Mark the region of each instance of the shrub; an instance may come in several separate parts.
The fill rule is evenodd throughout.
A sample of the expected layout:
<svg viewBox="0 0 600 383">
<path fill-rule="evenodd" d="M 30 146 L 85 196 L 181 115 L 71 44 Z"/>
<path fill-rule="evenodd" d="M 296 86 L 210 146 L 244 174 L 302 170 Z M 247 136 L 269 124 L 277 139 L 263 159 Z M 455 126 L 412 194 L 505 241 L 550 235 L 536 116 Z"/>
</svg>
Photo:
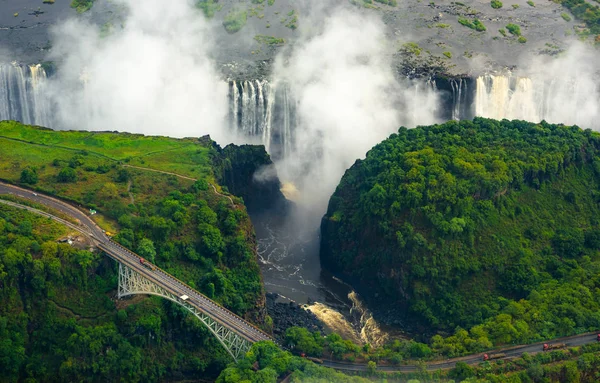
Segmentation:
<svg viewBox="0 0 600 383">
<path fill-rule="evenodd" d="M 223 5 L 221 4 L 217 4 L 217 1 L 213 0 L 201 0 L 196 3 L 196 7 L 202 9 L 203 12 L 206 17 L 210 19 L 210 18 L 214 17 L 215 12 L 219 11 L 222 9 Z"/>
<path fill-rule="evenodd" d="M 423 50 L 418 44 L 411 42 L 402 45 L 402 50 L 406 53 L 410 53 L 416 55 L 414 56 L 419 56 Z"/>
<path fill-rule="evenodd" d="M 77 175 L 74 169 L 70 167 L 64 167 L 59 173 L 57 177 L 57 181 L 63 183 L 75 182 L 77 179 Z"/>
<path fill-rule="evenodd" d="M 281 45 L 285 44 L 285 39 L 272 36 L 261 35 L 257 35 L 253 38 L 258 42 L 263 44 L 272 45 Z"/>
<path fill-rule="evenodd" d="M 503 5 L 501 1 L 497 0 L 492 0 L 491 3 L 491 7 L 495 9 L 499 9 L 502 8 Z"/>
<path fill-rule="evenodd" d="M 505 37 L 506 37 L 506 30 L 504 29 L 500 29 L 499 32 L 501 34 Z"/>
<path fill-rule="evenodd" d="M 528 42 L 527 41 L 527 40 L 524 36 L 521 36 L 518 38 L 518 42 L 523 44 L 524 43 Z"/>
<path fill-rule="evenodd" d="M 527 0 L 527 4 L 531 6 L 531 7 L 535 7 L 535 3 L 533 1 L 529 0 L 528 2 Z"/>
<path fill-rule="evenodd" d="M 471 21 L 465 18 L 459 17 L 458 22 L 462 25 L 480 32 L 485 31 L 486 31 L 486 27 L 484 25 L 480 20 L 476 19 L 474 19 L 471 23 Z"/>
<path fill-rule="evenodd" d="M 71 8 L 75 8 L 78 13 L 82 13 L 87 11 L 91 8 L 93 4 L 93 0 L 72 0 L 70 6 Z"/>
<path fill-rule="evenodd" d="M 515 24 L 510 23 L 506 25 L 506 29 L 512 34 L 516 36 L 520 36 L 521 34 L 520 28 L 519 26 Z"/>
<path fill-rule="evenodd" d="M 452 53 L 448 51 L 444 52 L 443 51 L 443 55 L 447 57 L 448 58 L 452 58 Z"/>
<path fill-rule="evenodd" d="M 565 12 L 561 13 L 561 17 L 566 21 L 569 22 L 571 21 L 571 17 L 566 13 Z"/>
<path fill-rule="evenodd" d="M 37 171 L 35 168 L 27 167 L 22 170 L 20 178 L 20 182 L 22 183 L 31 184 L 35 184 L 38 182 L 38 178 Z"/>
<path fill-rule="evenodd" d="M 247 21 L 247 11 L 240 9 L 232 9 L 226 16 L 223 22 L 223 25 L 228 33 L 232 34 L 237 32 L 242 29 L 245 25 Z"/>
</svg>

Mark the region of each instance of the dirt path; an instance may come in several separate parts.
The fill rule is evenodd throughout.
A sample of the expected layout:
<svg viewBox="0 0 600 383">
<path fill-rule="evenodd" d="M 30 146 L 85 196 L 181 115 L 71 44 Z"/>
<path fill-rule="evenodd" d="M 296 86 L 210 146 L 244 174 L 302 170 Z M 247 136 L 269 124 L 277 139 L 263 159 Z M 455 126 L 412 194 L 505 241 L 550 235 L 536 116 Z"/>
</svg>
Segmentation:
<svg viewBox="0 0 600 383">
<path fill-rule="evenodd" d="M 176 176 L 176 177 L 188 180 L 194 181 L 198 181 L 198 179 L 186 176 L 171 172 L 164 171 L 148 168 L 131 165 L 123 164 L 122 166 L 141 170 L 154 172 L 159 173 Z M 236 205 L 231 197 L 218 192 L 214 184 L 209 183 L 213 190 L 215 194 L 228 199 L 233 207 L 236 207 Z"/>
<path fill-rule="evenodd" d="M 128 180 L 127 191 L 129 195 L 131 204 L 134 205 L 135 203 L 134 197 L 132 193 L 131 192 L 131 188 L 132 184 L 131 180 Z"/>
</svg>

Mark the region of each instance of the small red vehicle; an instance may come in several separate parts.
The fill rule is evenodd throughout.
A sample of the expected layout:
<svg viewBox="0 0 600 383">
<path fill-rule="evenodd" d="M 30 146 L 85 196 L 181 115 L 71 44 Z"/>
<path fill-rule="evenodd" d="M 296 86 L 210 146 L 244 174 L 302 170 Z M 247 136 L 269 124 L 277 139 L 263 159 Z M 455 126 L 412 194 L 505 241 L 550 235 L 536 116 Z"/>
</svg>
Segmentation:
<svg viewBox="0 0 600 383">
<path fill-rule="evenodd" d="M 543 345 L 543 351 L 547 351 L 561 349 L 566 348 L 566 344 L 564 343 L 558 343 L 549 345 L 547 343 Z"/>
<path fill-rule="evenodd" d="M 486 361 L 495 359 L 499 359 L 505 357 L 506 355 L 505 353 L 487 354 L 487 353 L 483 355 L 483 361 Z"/>
</svg>

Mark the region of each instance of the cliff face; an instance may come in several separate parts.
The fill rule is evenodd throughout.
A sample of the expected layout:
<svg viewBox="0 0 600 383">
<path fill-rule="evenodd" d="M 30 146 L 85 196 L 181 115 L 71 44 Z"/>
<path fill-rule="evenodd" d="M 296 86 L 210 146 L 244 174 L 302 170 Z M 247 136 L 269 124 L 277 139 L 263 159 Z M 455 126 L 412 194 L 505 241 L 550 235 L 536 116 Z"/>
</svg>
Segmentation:
<svg viewBox="0 0 600 383">
<path fill-rule="evenodd" d="M 600 163 L 597 159 L 600 139 L 596 133 L 564 126 L 478 119 L 408 130 L 404 128 L 372 149 L 364 160 L 356 162 L 346 173 L 330 201 L 327 213 L 322 221 L 321 259 L 324 267 L 350 281 L 371 302 L 371 308 L 388 322 L 417 324 L 430 330 L 472 326 L 504 312 L 508 303 L 522 299 L 538 300 L 542 290 L 549 294 L 572 282 L 566 276 L 572 269 L 583 270 L 578 266 L 597 253 L 595 237 L 600 233 L 598 187 L 600 183 Z"/>
<path fill-rule="evenodd" d="M 222 149 L 217 147 L 217 155 L 212 158 L 220 171 L 218 175 L 220 184 L 226 186 L 229 192 L 244 199 L 244 203 L 251 214 L 272 209 L 278 210 L 285 208 L 287 201 L 280 190 L 281 186 L 274 165 L 264 147 L 255 145 L 243 145 L 239 146 L 231 144 Z"/>
</svg>

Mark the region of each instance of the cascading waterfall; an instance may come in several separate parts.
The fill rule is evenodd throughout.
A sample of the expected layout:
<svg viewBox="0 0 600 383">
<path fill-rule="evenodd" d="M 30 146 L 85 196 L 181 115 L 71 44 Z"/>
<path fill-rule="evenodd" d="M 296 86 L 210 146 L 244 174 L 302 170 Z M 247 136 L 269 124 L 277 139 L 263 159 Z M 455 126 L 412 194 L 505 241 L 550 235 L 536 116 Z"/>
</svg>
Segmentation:
<svg viewBox="0 0 600 383">
<path fill-rule="evenodd" d="M 600 112 L 597 101 L 594 96 L 598 91 L 598 86 L 584 79 L 567 76 L 549 79 L 545 76 L 521 77 L 509 73 L 499 75 L 489 74 L 476 78 L 475 115 L 485 117 L 497 119 L 518 119 L 535 122 L 543 120 L 554 123 L 577 124 L 584 128 L 593 128 L 598 129 L 600 125 Z"/>
<path fill-rule="evenodd" d="M 267 80 L 254 80 L 250 81 L 229 81 L 230 90 L 229 94 L 230 104 L 230 128 L 251 142 L 264 144 L 267 151 L 275 158 L 283 158 L 292 151 L 292 134 L 297 123 L 295 115 L 295 101 L 290 97 L 288 86 L 283 83 L 270 84 Z"/>
<path fill-rule="evenodd" d="M 352 302 L 351 315 L 356 313 L 359 317 L 360 329 L 360 338 L 364 343 L 368 343 L 374 346 L 380 346 L 384 344 L 390 336 L 383 331 L 373 317 L 370 311 L 366 308 L 356 292 L 352 291 L 348 295 L 348 299 Z"/>
<path fill-rule="evenodd" d="M 467 118 L 465 108 L 468 108 L 467 101 L 469 88 L 468 90 L 467 80 L 462 78 L 457 79 L 450 79 L 450 84 L 452 92 L 452 113 L 451 118 L 454 120 L 459 120 Z"/>
<path fill-rule="evenodd" d="M 51 123 L 51 113 L 50 101 L 43 91 L 47 80 L 47 75 L 43 67 L 39 64 L 26 66 L 22 66 L 14 62 L 10 64 L 0 64 L 0 120 L 16 120 L 28 124 L 44 126 L 48 127 Z"/>
</svg>

